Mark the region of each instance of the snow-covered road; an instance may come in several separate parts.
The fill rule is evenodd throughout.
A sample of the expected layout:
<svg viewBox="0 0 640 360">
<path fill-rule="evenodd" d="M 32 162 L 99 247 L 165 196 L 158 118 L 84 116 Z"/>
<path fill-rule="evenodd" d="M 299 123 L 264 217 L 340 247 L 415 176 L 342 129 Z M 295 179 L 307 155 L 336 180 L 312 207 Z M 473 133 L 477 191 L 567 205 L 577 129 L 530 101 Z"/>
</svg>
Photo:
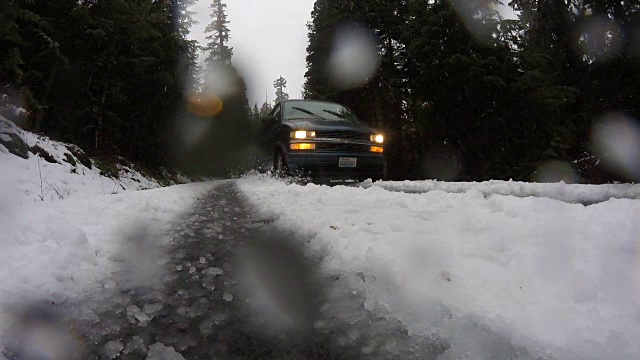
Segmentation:
<svg viewBox="0 0 640 360">
<path fill-rule="evenodd" d="M 362 306 L 366 298 L 353 287 L 350 274 L 331 274 L 320 271 L 317 256 L 306 257 L 300 247 L 305 241 L 296 232 L 282 231 L 267 218 L 256 217 L 248 203 L 242 199 L 237 188 L 230 182 L 216 183 L 211 192 L 193 199 L 193 206 L 160 231 L 135 231 L 136 243 L 146 251 L 132 255 L 136 262 L 116 262 L 109 276 L 102 278 L 100 287 L 90 287 L 91 291 L 51 294 L 12 306 L 14 323 L 3 336 L 4 354 L 9 360 L 65 359 L 206 359 L 360 358 L 434 359 L 449 348 L 447 341 L 436 334 L 409 336 L 404 325 L 391 317 L 371 311 Z M 154 244 L 159 234 L 162 244 Z"/>
<path fill-rule="evenodd" d="M 70 306 L 86 327 L 103 330 L 91 334 L 92 353 L 121 352 L 130 342 L 137 355 L 179 352 L 189 359 L 228 353 L 268 357 L 312 351 L 368 358 L 509 359 L 636 359 L 640 353 L 640 259 L 640 199 L 614 199 L 614 188 L 496 182 L 489 184 L 449 184 L 407 183 L 402 184 L 376 183 L 362 187 L 294 185 L 259 175 L 233 181 L 195 184 L 114 195 L 91 196 L 0 208 L 1 243 L 5 254 L 0 272 L 0 329 L 6 330 L 14 319 L 16 304 L 47 301 Z M 289 336 L 285 342 L 269 336 L 309 325 L 316 341 L 306 348 Z M 638 185 L 627 185 L 621 197 L 640 193 Z M 425 193 L 402 193 L 419 187 Z M 202 344 L 218 346 L 202 350 Z"/>
</svg>

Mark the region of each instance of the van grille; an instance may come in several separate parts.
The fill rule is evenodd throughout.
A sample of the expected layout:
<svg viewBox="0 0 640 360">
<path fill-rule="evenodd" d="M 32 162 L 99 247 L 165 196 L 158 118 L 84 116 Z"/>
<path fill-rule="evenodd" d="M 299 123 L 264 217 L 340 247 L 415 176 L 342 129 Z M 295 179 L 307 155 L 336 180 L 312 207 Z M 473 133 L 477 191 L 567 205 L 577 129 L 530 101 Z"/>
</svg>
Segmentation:
<svg viewBox="0 0 640 360">
<path fill-rule="evenodd" d="M 316 151 L 329 152 L 340 152 L 361 153 L 365 153 L 369 152 L 371 146 L 361 144 L 339 143 L 316 143 Z"/>
<path fill-rule="evenodd" d="M 359 140 L 370 141 L 370 134 L 360 133 L 362 132 L 348 131 L 316 131 L 316 138 L 329 138 L 342 139 L 355 140 Z"/>
</svg>

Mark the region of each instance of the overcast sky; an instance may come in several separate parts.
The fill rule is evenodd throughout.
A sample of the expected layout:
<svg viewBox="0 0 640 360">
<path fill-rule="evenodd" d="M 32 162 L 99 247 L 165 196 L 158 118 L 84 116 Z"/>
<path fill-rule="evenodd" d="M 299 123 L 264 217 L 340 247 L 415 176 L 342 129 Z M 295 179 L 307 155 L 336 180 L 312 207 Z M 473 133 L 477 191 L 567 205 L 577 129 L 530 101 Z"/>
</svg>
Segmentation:
<svg viewBox="0 0 640 360">
<path fill-rule="evenodd" d="M 287 92 L 291 98 L 300 98 L 306 67 L 307 30 L 306 25 L 311 19 L 314 0 L 226 0 L 231 39 L 230 44 L 234 51 L 233 61 L 245 78 L 247 84 L 249 101 L 252 107 L 257 101 L 259 107 L 265 100 L 265 90 L 267 90 L 270 102 L 275 98 L 273 83 L 281 74 L 287 81 Z M 196 12 L 195 18 L 199 23 L 192 27 L 191 38 L 199 41 L 202 46 L 206 44 L 204 30 L 210 21 L 210 8 L 211 0 L 200 0 L 190 9 Z"/>
</svg>

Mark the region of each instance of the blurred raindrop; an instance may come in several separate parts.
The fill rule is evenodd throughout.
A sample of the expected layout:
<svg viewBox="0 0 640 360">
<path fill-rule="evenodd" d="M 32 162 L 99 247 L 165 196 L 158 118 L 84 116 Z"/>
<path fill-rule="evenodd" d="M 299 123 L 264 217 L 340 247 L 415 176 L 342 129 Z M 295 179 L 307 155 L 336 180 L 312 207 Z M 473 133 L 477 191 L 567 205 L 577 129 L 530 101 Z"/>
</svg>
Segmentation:
<svg viewBox="0 0 640 360">
<path fill-rule="evenodd" d="M 459 180 L 462 168 L 460 156 L 459 155 L 455 148 L 447 144 L 443 144 L 430 147 L 424 154 L 422 163 L 424 174 L 427 178 L 445 181 L 452 181 Z"/>
<path fill-rule="evenodd" d="M 204 83 L 202 87 L 202 93 L 206 96 L 212 96 L 221 99 L 239 95 L 244 90 L 241 85 L 238 76 L 236 76 L 235 69 L 232 69 L 231 66 L 221 62 L 212 62 L 205 65 L 202 70 L 204 74 L 202 74 Z"/>
<path fill-rule="evenodd" d="M 6 359 L 14 360 L 23 359 L 72 360 L 84 358 L 83 349 L 83 342 L 80 336 L 71 331 L 70 323 L 51 306 L 39 304 L 27 306 L 17 312 L 17 317 L 14 322 L 3 336 L 1 347 L 5 347 L 2 353 Z"/>
<path fill-rule="evenodd" d="M 255 125 L 250 120 L 245 92 L 246 88 L 245 82 L 236 68 L 231 64 L 213 61 L 202 68 L 202 84 L 195 84 L 190 87 L 197 89 L 186 98 L 185 111 L 176 118 L 176 136 L 169 140 L 174 146 L 174 163 L 182 173 L 192 176 L 205 176 L 226 177 L 233 173 L 243 173 L 254 164 L 255 148 Z"/>
<path fill-rule="evenodd" d="M 596 61 L 603 61 L 618 56 L 621 50 L 623 42 L 623 32 L 619 25 L 614 20 L 601 17 L 593 17 L 584 22 L 581 28 L 581 40 L 580 44 L 584 54 Z"/>
<path fill-rule="evenodd" d="M 125 282 L 125 287 L 140 288 L 157 287 L 162 285 L 162 281 L 165 270 L 162 260 L 166 259 L 167 255 L 163 248 L 164 244 L 158 239 L 157 234 L 153 234 L 147 225 L 140 222 L 129 228 L 125 228 L 123 234 L 124 239 L 119 257 L 125 270 L 122 277 Z"/>
<path fill-rule="evenodd" d="M 379 68 L 381 61 L 377 48 L 375 38 L 370 30 L 351 25 L 339 28 L 336 32 L 332 46 L 332 50 L 329 57 L 326 70 L 329 81 L 335 86 L 342 89 L 350 89 L 359 87 L 365 85 L 375 75 Z"/>
<path fill-rule="evenodd" d="M 187 100 L 187 110 L 191 113 L 201 116 L 214 116 L 220 113 L 223 109 L 223 103 L 221 99 L 214 94 L 208 93 L 192 93 Z"/>
<path fill-rule="evenodd" d="M 603 163 L 609 170 L 618 174 L 630 180 L 636 181 L 640 181 L 640 125 L 637 120 L 620 113 L 612 113 L 603 117 L 596 124 L 593 129 L 592 136 L 592 141 L 596 154 L 600 155 Z"/>
<path fill-rule="evenodd" d="M 543 162 L 533 176 L 533 181 L 540 183 L 554 183 L 563 182 L 567 184 L 571 184 L 580 183 L 580 177 L 572 166 L 565 162 L 554 160 Z"/>
<path fill-rule="evenodd" d="M 267 334 L 271 331 L 288 331 L 297 336 L 301 336 L 312 328 L 317 310 L 317 300 L 322 297 L 318 290 L 312 286 L 313 280 L 313 271 L 307 259 L 301 251 L 287 241 L 280 239 L 278 235 L 272 234 L 252 242 L 240 260 L 242 271 L 242 282 L 244 290 L 253 307 L 254 314 L 267 324 L 267 328 L 259 329 Z"/>
<path fill-rule="evenodd" d="M 211 119 L 202 117 L 185 116 L 179 127 L 179 131 L 182 148 L 182 150 L 190 150 L 198 144 L 202 142 L 207 134 L 208 130 L 212 127 Z"/>
</svg>

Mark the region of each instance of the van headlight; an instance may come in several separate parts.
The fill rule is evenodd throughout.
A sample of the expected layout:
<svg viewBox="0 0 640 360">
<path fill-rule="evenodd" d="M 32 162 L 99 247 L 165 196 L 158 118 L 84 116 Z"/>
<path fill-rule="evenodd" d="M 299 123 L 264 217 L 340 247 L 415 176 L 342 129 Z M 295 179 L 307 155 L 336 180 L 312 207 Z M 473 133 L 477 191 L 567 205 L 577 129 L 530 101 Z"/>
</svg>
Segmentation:
<svg viewBox="0 0 640 360">
<path fill-rule="evenodd" d="M 373 142 L 380 144 L 384 143 L 384 136 L 380 134 L 374 134 L 370 136 L 370 141 Z"/>
<path fill-rule="evenodd" d="M 299 130 L 300 131 L 295 131 L 291 133 L 291 138 L 298 139 L 314 138 L 316 137 L 316 133 L 315 131 L 311 131 Z"/>
</svg>

